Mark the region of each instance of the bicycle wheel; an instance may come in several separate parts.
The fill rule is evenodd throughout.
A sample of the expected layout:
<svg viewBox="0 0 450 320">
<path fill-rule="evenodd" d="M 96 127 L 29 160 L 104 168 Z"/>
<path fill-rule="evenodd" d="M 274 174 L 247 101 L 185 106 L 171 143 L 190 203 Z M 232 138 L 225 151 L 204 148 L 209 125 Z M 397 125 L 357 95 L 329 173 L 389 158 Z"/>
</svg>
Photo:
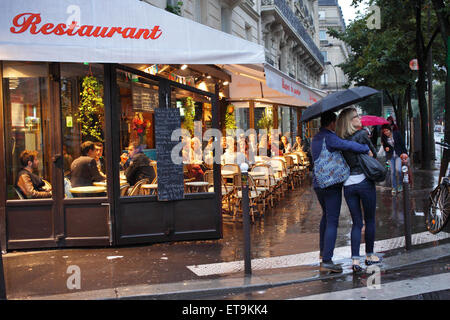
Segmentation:
<svg viewBox="0 0 450 320">
<path fill-rule="evenodd" d="M 448 221 L 448 219 L 450 212 L 450 194 L 448 189 L 446 185 L 441 185 L 431 192 L 429 199 L 429 203 L 426 212 L 426 226 L 429 232 L 435 234 L 441 231 L 445 226 Z"/>
</svg>

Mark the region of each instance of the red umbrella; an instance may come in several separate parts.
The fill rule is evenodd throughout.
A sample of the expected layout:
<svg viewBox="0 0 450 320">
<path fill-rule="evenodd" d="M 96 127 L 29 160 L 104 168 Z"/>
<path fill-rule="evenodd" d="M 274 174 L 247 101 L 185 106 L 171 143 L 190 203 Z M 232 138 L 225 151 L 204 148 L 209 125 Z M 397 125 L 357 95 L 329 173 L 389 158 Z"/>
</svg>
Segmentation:
<svg viewBox="0 0 450 320">
<path fill-rule="evenodd" d="M 369 115 L 365 115 L 361 117 L 361 122 L 363 126 L 373 126 L 378 125 L 389 124 L 389 121 L 381 117 Z"/>
</svg>

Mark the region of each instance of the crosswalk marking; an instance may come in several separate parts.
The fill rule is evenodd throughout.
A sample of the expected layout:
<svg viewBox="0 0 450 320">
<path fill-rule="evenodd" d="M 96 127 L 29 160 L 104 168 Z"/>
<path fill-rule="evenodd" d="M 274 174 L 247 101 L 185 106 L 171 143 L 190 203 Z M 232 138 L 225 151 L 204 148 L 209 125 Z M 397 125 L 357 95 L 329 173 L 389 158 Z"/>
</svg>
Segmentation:
<svg viewBox="0 0 450 320">
<path fill-rule="evenodd" d="M 318 263 L 319 255 L 319 251 L 312 252 L 257 259 L 251 259 L 252 270 L 262 270 L 269 269 L 293 267 Z M 244 260 L 227 262 L 187 266 L 188 269 L 198 276 L 206 276 L 239 272 L 244 271 Z M 374 249 L 375 252 L 382 252 L 406 246 L 404 236 L 394 238 L 376 241 Z M 450 237 L 450 233 L 442 232 L 435 235 L 428 232 L 417 233 L 412 235 L 412 245 L 422 244 L 445 239 Z M 349 258 L 351 254 L 351 246 L 335 248 L 333 259 L 335 261 Z M 365 252 L 365 244 L 361 244 L 360 252 Z"/>
<path fill-rule="evenodd" d="M 403 298 L 431 292 L 446 290 L 450 289 L 450 273 L 443 273 L 441 274 L 387 283 L 385 284 L 381 283 L 380 289 L 372 289 L 365 287 L 339 291 L 335 291 L 326 293 L 294 298 L 290 300 L 390 300 Z"/>
</svg>

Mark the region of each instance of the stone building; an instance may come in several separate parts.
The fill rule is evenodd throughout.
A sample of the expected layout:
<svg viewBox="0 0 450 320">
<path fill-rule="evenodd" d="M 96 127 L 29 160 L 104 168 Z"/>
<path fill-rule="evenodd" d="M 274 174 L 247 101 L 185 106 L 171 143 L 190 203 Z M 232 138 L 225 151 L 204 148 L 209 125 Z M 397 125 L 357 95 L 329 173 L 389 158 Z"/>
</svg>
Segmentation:
<svg viewBox="0 0 450 320">
<path fill-rule="evenodd" d="M 337 0 L 318 0 L 319 13 L 318 16 L 319 30 L 320 50 L 325 60 L 325 70 L 321 77 L 321 88 L 329 92 L 341 90 L 348 80 L 341 68 L 336 66 L 348 59 L 350 50 L 345 43 L 338 39 L 332 37 L 327 33 L 327 29 L 331 27 L 340 31 L 345 30 L 345 23 L 342 12 Z"/>
</svg>

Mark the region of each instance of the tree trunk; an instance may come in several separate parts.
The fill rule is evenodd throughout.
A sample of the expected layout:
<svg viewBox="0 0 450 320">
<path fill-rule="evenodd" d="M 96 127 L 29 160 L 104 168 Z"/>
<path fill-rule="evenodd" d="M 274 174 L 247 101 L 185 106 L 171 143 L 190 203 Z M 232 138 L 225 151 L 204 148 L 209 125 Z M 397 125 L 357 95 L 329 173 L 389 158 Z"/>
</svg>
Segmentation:
<svg viewBox="0 0 450 320">
<path fill-rule="evenodd" d="M 416 8 L 416 49 L 419 68 L 418 73 L 418 80 L 416 85 L 418 98 L 421 128 L 421 140 L 422 151 L 421 149 L 422 159 L 421 168 L 425 170 L 431 169 L 431 160 L 430 147 L 428 142 L 429 140 L 429 136 L 428 109 L 425 95 L 426 85 L 425 77 L 426 67 L 426 57 L 424 47 L 423 35 L 421 28 L 421 0 L 418 0 Z"/>
<path fill-rule="evenodd" d="M 449 55 L 450 29 L 450 25 L 448 17 L 444 16 L 443 10 L 445 7 L 443 0 L 432 0 L 433 6 L 439 23 L 441 36 L 447 53 L 447 73 L 445 85 L 445 103 L 444 112 L 445 116 L 444 119 L 445 131 L 444 136 L 445 142 L 450 143 L 450 75 L 449 70 L 450 66 Z M 445 176 L 447 170 L 448 162 L 450 159 L 450 150 L 444 149 L 443 159 L 441 161 L 441 168 L 439 178 L 439 184 L 443 176 Z"/>
</svg>

